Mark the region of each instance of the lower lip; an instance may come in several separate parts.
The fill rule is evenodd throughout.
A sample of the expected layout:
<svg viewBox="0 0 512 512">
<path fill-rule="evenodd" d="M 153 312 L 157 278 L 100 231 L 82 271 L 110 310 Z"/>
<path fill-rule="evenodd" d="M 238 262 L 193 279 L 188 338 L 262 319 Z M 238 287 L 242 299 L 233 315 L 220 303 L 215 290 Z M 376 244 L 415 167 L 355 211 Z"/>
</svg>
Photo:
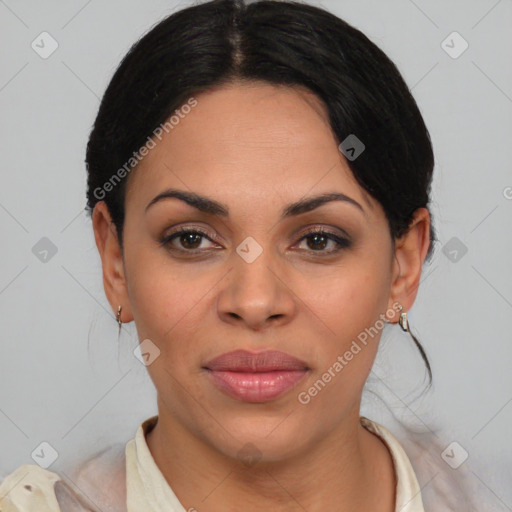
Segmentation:
<svg viewBox="0 0 512 512">
<path fill-rule="evenodd" d="M 294 371 L 286 370 L 254 373 L 250 373 L 227 371 L 217 371 L 207 370 L 212 377 L 215 384 L 219 389 L 234 398 L 242 401 L 251 402 L 264 402 L 272 400 L 280 396 L 292 388 L 307 374 L 307 370 L 298 370 Z"/>
</svg>

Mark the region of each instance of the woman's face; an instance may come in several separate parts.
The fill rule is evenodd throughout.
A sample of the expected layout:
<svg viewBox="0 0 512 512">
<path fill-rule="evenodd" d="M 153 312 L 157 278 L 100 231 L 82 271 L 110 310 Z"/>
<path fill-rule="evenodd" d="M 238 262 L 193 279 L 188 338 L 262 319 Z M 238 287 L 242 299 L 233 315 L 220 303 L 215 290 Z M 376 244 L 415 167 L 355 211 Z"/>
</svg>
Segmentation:
<svg viewBox="0 0 512 512">
<path fill-rule="evenodd" d="M 357 184 L 329 126 L 324 108 L 312 93 L 255 82 L 250 85 L 233 84 L 195 96 L 198 104 L 158 141 L 128 180 L 124 233 L 124 274 L 127 296 L 118 295 L 112 305 L 123 304 L 123 321 L 133 314 L 140 341 L 149 339 L 161 352 L 147 367 L 158 393 L 159 412 L 221 452 L 234 457 L 247 442 L 255 445 L 264 459 L 275 460 L 311 447 L 349 418 L 358 417 L 361 393 L 375 357 L 385 314 L 397 308 L 392 289 L 397 267 L 388 226 L 382 207 Z M 274 375 L 268 370 L 259 375 L 207 369 L 211 359 L 237 349 L 252 352 L 281 351 L 305 363 L 286 372 L 278 361 Z M 198 203 L 223 205 L 206 212 L 174 197 L 157 197 L 172 189 L 206 198 Z M 311 202 L 312 198 L 326 194 L 340 194 L 341 200 Z M 178 230 L 201 230 L 199 235 L 192 233 L 170 236 Z"/>
</svg>

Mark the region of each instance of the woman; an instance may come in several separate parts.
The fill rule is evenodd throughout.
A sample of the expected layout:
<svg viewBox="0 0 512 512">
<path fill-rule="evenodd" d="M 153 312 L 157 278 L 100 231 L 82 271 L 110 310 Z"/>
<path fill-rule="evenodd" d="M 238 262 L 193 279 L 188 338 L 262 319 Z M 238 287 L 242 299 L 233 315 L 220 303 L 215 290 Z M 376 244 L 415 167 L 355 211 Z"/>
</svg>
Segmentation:
<svg viewBox="0 0 512 512">
<path fill-rule="evenodd" d="M 427 510 L 465 510 L 454 481 L 442 478 L 446 493 L 417 475 L 412 455 L 432 470 L 443 448 L 430 440 L 410 456 L 386 427 L 360 415 L 361 395 L 376 355 L 382 330 L 390 322 L 410 333 L 406 314 L 415 301 L 424 262 L 431 256 L 434 233 L 428 205 L 434 162 L 429 134 L 417 106 L 394 63 L 362 33 L 323 9 L 295 2 L 215 0 L 181 10 L 163 20 L 129 50 L 107 88 L 87 146 L 88 204 L 103 270 L 104 289 L 119 324 L 135 321 L 142 358 L 158 393 L 158 415 L 144 421 L 128 444 L 99 454 L 69 478 L 35 465 L 24 465 L 4 479 L 0 491 L 2 511 L 87 510 L 170 511 L 270 510 L 420 512 Z M 430 365 L 418 340 L 411 335 L 430 374 Z"/>
</svg>

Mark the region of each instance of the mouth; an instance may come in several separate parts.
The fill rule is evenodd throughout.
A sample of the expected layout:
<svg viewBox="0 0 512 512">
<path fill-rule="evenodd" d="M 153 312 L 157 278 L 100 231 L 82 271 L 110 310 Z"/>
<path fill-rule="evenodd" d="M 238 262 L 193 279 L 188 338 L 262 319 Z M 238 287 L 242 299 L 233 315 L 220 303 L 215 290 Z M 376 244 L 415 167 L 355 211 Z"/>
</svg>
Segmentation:
<svg viewBox="0 0 512 512">
<path fill-rule="evenodd" d="M 221 391 L 233 398 L 241 401 L 261 403 L 276 399 L 292 389 L 301 381 L 310 370 L 306 363 L 288 354 L 278 351 L 267 351 L 259 353 L 253 353 L 243 350 L 237 350 L 217 357 L 208 362 L 203 368 L 210 377 L 213 384 Z"/>
</svg>

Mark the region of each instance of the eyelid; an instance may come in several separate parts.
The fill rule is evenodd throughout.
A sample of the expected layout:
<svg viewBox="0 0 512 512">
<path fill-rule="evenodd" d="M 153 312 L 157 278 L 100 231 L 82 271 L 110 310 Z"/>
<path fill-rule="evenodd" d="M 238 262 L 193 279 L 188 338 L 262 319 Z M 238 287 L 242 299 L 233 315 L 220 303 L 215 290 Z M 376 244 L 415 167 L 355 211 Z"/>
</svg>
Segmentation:
<svg viewBox="0 0 512 512">
<path fill-rule="evenodd" d="M 299 245 L 311 235 L 320 234 L 333 242 L 336 246 L 335 250 L 327 251 L 306 251 L 314 256 L 323 257 L 334 256 L 342 251 L 350 248 L 353 244 L 352 238 L 346 232 L 346 231 L 339 228 L 329 228 L 324 225 L 319 226 L 317 225 L 308 227 L 305 232 L 303 230 L 294 245 Z"/>
<path fill-rule="evenodd" d="M 159 238 L 159 245 L 165 248 L 169 248 L 170 250 L 192 254 L 195 252 L 199 253 L 206 251 L 200 249 L 190 250 L 182 249 L 178 247 L 172 247 L 174 240 L 179 239 L 180 234 L 192 232 L 213 244 L 218 245 L 218 242 L 215 241 L 215 237 L 213 236 L 206 230 L 197 226 L 180 226 L 176 228 L 166 232 L 161 236 Z"/>
<path fill-rule="evenodd" d="M 201 226 L 193 225 L 179 225 L 169 229 L 164 232 L 160 238 L 165 238 L 176 234 L 182 232 L 197 231 L 209 238 L 213 241 L 217 237 L 207 229 Z"/>
<path fill-rule="evenodd" d="M 294 238 L 297 238 L 292 248 L 301 244 L 309 235 L 318 234 L 324 235 L 336 245 L 336 249 L 329 251 L 320 251 L 315 255 L 315 251 L 306 251 L 311 253 L 316 256 L 323 257 L 327 257 L 330 255 L 334 255 L 352 246 L 352 237 L 346 231 L 341 228 L 323 225 L 314 224 L 302 229 L 299 234 L 295 233 Z M 164 247 L 171 246 L 173 241 L 182 233 L 188 233 L 193 232 L 204 238 L 208 239 L 212 243 L 217 245 L 216 236 L 211 233 L 207 229 L 200 226 L 188 225 L 179 225 L 176 227 L 171 228 L 169 232 L 165 232 L 160 238 L 160 245 Z M 175 247 L 170 247 L 171 250 L 179 252 L 187 253 L 191 256 L 195 254 L 205 253 L 213 249 L 192 249 L 188 250 Z"/>
<path fill-rule="evenodd" d="M 303 237 L 312 232 L 316 232 L 320 231 L 325 233 L 343 237 L 352 242 L 352 237 L 343 229 L 338 227 L 321 224 L 311 224 L 295 233 L 293 237 L 299 236 Z M 167 237 L 183 231 L 198 231 L 213 241 L 219 236 L 215 235 L 206 228 L 196 225 L 189 225 L 179 225 L 170 229 L 169 232 L 165 231 L 161 238 Z"/>
<path fill-rule="evenodd" d="M 312 232 L 314 233 L 319 231 L 323 233 L 345 238 L 348 241 L 352 242 L 352 238 L 344 229 L 337 227 L 327 225 L 323 224 L 314 224 L 308 226 L 302 231 L 300 233 L 301 238 L 307 235 Z"/>
</svg>

